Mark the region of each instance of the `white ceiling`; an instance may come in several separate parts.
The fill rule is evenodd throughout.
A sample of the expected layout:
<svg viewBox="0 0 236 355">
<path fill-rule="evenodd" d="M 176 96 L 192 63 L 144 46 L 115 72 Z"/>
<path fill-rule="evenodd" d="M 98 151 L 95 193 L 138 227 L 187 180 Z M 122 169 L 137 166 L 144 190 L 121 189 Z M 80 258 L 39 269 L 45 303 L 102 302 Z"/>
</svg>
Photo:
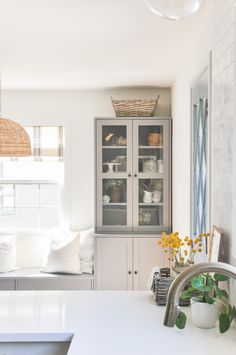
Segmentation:
<svg viewBox="0 0 236 355">
<path fill-rule="evenodd" d="M 88 88 L 127 86 L 170 86 L 176 77 L 180 68 L 196 38 L 199 31 L 206 22 L 209 10 L 208 4 L 197 14 L 190 19 L 176 22 L 167 21 L 153 14 L 146 6 L 143 0 L 0 0 L 0 71 L 2 75 L 2 87 L 9 88 Z"/>
</svg>

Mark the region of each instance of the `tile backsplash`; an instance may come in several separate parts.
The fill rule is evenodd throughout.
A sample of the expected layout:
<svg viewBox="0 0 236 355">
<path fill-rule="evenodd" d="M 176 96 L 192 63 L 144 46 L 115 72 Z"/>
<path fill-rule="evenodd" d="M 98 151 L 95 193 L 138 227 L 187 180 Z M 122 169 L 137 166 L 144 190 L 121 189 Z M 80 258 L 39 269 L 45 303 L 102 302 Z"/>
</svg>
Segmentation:
<svg viewBox="0 0 236 355">
<path fill-rule="evenodd" d="M 212 143 L 211 160 L 212 182 L 212 223 L 223 229 L 225 233 L 226 259 L 236 266 L 236 222 L 234 221 L 236 212 L 236 193 L 235 189 L 236 169 L 236 131 L 235 127 L 236 99 L 235 90 L 236 68 L 235 64 L 236 58 L 235 53 L 236 31 L 236 18 L 235 14 L 236 10 L 236 0 L 213 0 L 213 10 L 214 14 L 212 28 L 212 128 Z M 236 299 L 236 282 L 231 281 L 231 297 Z"/>
</svg>

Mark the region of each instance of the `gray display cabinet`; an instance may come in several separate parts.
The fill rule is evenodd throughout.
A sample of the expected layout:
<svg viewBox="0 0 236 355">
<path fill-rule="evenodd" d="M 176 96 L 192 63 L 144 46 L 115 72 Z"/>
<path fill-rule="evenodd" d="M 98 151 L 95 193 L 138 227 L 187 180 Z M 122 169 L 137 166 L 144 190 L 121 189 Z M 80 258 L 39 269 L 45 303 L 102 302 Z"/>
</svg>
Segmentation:
<svg viewBox="0 0 236 355">
<path fill-rule="evenodd" d="M 95 118 L 95 131 L 96 140 L 95 144 L 96 156 L 95 180 L 96 184 L 96 222 L 96 233 L 156 233 L 164 231 L 170 231 L 171 225 L 171 118 L 146 118 Z"/>
</svg>

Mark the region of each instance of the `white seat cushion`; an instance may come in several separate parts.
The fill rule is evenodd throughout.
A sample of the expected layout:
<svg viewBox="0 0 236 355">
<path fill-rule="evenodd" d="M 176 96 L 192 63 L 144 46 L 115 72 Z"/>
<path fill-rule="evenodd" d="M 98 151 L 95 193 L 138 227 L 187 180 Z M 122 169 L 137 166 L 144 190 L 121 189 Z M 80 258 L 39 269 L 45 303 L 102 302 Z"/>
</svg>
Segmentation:
<svg viewBox="0 0 236 355">
<path fill-rule="evenodd" d="M 8 237 L 1 236 L 0 241 L 0 273 L 8 272 L 16 269 L 16 252 L 15 237 L 10 236 L 12 237 L 6 236 Z"/>
<path fill-rule="evenodd" d="M 80 251 L 79 242 L 79 238 L 77 234 L 70 239 L 56 241 L 52 241 L 51 245 L 50 250 L 45 263 L 41 271 L 48 273 L 58 273 L 77 274 L 81 274 L 79 253 Z"/>
<path fill-rule="evenodd" d="M 80 257 L 81 271 L 84 273 L 92 274 L 94 271 L 94 248 L 95 250 L 94 241 L 94 230 L 92 227 L 91 229 L 85 230 L 80 232 Z"/>
</svg>

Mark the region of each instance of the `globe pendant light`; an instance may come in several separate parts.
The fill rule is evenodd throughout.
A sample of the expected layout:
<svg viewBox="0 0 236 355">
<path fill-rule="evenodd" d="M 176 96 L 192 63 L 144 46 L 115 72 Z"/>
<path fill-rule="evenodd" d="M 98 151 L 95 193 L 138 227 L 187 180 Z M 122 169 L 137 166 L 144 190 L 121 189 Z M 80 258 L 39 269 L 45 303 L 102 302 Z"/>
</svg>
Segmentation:
<svg viewBox="0 0 236 355">
<path fill-rule="evenodd" d="M 186 18 L 191 16 L 197 12 L 202 7 L 206 0 L 144 0 L 149 9 L 156 14 L 166 19 L 173 20 L 177 20 Z"/>
<path fill-rule="evenodd" d="M 0 157 L 22 157 L 31 155 L 31 145 L 29 137 L 27 133 L 23 127 L 19 124 L 9 119 L 1 117 L 1 77 L 0 79 Z"/>
</svg>

